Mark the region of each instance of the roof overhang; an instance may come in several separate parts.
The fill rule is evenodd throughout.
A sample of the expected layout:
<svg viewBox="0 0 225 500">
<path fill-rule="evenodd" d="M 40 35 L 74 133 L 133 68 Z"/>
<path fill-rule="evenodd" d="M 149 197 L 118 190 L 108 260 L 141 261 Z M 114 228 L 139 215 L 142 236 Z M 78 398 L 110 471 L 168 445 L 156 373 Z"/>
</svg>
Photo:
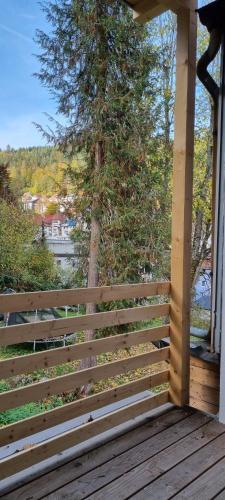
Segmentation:
<svg viewBox="0 0 225 500">
<path fill-rule="evenodd" d="M 142 23 L 150 20 L 167 11 L 167 10 L 171 10 L 175 12 L 181 8 L 185 8 L 190 9 L 190 4 L 191 4 L 190 0 L 126 0 L 126 3 L 133 9 L 134 15 L 134 19 Z"/>
</svg>

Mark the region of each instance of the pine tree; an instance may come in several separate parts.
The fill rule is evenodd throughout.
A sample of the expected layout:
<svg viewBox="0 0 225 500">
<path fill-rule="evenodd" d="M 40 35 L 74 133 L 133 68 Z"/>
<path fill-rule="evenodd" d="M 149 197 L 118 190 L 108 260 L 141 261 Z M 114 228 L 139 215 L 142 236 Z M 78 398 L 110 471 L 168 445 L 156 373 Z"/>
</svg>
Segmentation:
<svg viewBox="0 0 225 500">
<path fill-rule="evenodd" d="M 9 172 L 9 165 L 7 164 L 0 164 L 0 200 L 5 200 L 6 202 L 16 204 L 16 200 L 11 188 L 11 182 Z"/>
<path fill-rule="evenodd" d="M 57 111 L 66 118 L 66 126 L 52 120 L 52 128 L 47 131 L 42 130 L 47 138 L 73 157 L 77 154 L 83 155 L 79 170 L 69 170 L 77 193 L 83 193 L 76 200 L 76 210 L 86 222 L 85 236 L 89 234 L 88 287 L 125 280 L 129 281 L 141 279 L 141 274 L 146 267 L 155 268 L 161 251 L 157 253 L 157 243 L 160 247 L 161 238 L 155 226 L 151 228 L 151 222 L 159 220 L 160 177 L 155 166 L 149 161 L 150 148 L 155 116 L 150 114 L 155 107 L 151 71 L 156 65 L 156 56 L 149 42 L 147 29 L 133 22 L 132 16 L 123 2 L 116 0 L 89 0 L 82 2 L 75 0 L 56 0 L 44 4 L 44 10 L 51 27 L 50 33 L 37 32 L 37 40 L 41 50 L 39 57 L 41 68 L 37 78 L 49 89 L 57 104 Z M 87 313 L 96 312 L 95 304 L 88 304 Z M 93 331 L 88 331 L 87 339 L 93 338 Z"/>
</svg>

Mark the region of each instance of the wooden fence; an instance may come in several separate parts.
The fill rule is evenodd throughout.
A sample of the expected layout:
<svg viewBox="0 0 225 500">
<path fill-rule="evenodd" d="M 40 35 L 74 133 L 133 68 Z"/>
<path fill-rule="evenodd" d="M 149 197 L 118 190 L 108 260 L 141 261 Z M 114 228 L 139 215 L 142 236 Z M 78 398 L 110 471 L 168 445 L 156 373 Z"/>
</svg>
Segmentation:
<svg viewBox="0 0 225 500">
<path fill-rule="evenodd" d="M 92 383 L 163 361 L 170 361 L 170 347 L 159 349 L 118 360 L 31 384 L 0 393 L 0 412 L 15 408 L 30 402 L 40 401 L 53 395 L 72 392 L 84 385 Z M 93 314 L 4 327 L 0 328 L 0 346 L 7 346 L 40 339 L 62 336 L 69 333 L 122 325 L 150 320 L 154 318 L 168 318 L 170 303 L 158 303 L 151 305 L 141 305 L 112 311 Z M 160 340 L 169 336 L 170 328 L 167 323 L 161 326 L 139 330 L 72 345 L 2 360 L 0 364 L 0 379 L 5 379 L 22 374 L 27 374 L 39 369 L 43 369 L 101 354 L 129 348 L 141 344 Z M 0 479 L 4 478 L 77 444 L 169 401 L 168 390 L 164 390 L 154 395 L 143 399 L 104 416 L 18 452 L 0 461 Z M 111 389 L 72 402 L 37 415 L 0 428 L 0 444 L 5 445 L 39 432 L 114 402 L 165 383 L 169 381 L 169 370 L 165 369 L 159 373 L 149 375 Z M 6 313 L 28 311 L 43 308 L 80 304 L 108 302 L 118 300 L 170 295 L 170 282 L 162 283 L 154 283 L 56 291 L 24 293 L 0 296 L 0 312 Z"/>
</svg>

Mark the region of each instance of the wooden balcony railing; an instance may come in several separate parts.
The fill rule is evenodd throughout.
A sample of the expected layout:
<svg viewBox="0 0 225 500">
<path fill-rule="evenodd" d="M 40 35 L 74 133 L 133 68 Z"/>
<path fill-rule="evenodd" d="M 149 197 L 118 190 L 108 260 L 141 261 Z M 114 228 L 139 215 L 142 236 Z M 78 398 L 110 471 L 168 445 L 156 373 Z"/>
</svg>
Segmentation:
<svg viewBox="0 0 225 500">
<path fill-rule="evenodd" d="M 158 349 L 60 376 L 0 393 L 0 412 L 24 405 L 29 402 L 40 401 L 53 395 L 72 392 L 83 385 L 92 383 L 163 361 L 170 361 L 170 347 Z M 161 326 L 134 331 L 100 339 L 15 357 L 0 361 L 0 379 L 5 379 L 22 374 L 27 374 L 39 370 L 101 354 L 129 348 L 141 344 L 156 341 L 169 336 L 170 328 L 167 323 Z M 152 397 L 152 395 L 71 430 L 11 455 L 7 458 L 0 461 L 0 478 L 4 478 L 107 430 L 169 401 L 168 390 L 163 390 Z M 0 346 L 7 346 L 45 338 L 55 338 L 69 333 L 139 322 L 169 316 L 169 303 L 148 305 L 93 314 L 4 327 L 0 328 Z M 72 402 L 37 415 L 0 428 L 0 444 L 5 445 L 39 432 L 114 402 L 168 382 L 170 370 L 166 369 L 157 374 L 149 375 L 111 389 Z M 22 293 L 10 295 L 0 295 L 0 312 L 9 313 L 66 305 L 108 302 L 117 300 L 170 295 L 170 282 L 142 284 L 43 292 Z"/>
</svg>

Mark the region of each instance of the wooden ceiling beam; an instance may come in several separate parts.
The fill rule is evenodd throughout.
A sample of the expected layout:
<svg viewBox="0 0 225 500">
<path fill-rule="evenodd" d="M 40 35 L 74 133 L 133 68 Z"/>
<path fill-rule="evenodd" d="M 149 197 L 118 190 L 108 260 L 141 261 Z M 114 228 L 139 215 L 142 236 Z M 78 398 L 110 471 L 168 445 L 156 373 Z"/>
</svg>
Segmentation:
<svg viewBox="0 0 225 500">
<path fill-rule="evenodd" d="M 140 0 L 138 3 L 133 6 L 132 7 L 134 11 L 134 19 L 141 23 L 147 22 L 148 21 L 168 10 L 168 7 L 159 0 Z"/>
<path fill-rule="evenodd" d="M 180 8 L 185 8 L 190 9 L 190 0 L 140 0 L 136 2 L 134 0 L 130 0 L 129 3 L 134 12 L 134 19 L 141 23 L 147 22 L 148 21 L 167 11 L 167 10 L 171 10 L 176 13 Z"/>
</svg>

